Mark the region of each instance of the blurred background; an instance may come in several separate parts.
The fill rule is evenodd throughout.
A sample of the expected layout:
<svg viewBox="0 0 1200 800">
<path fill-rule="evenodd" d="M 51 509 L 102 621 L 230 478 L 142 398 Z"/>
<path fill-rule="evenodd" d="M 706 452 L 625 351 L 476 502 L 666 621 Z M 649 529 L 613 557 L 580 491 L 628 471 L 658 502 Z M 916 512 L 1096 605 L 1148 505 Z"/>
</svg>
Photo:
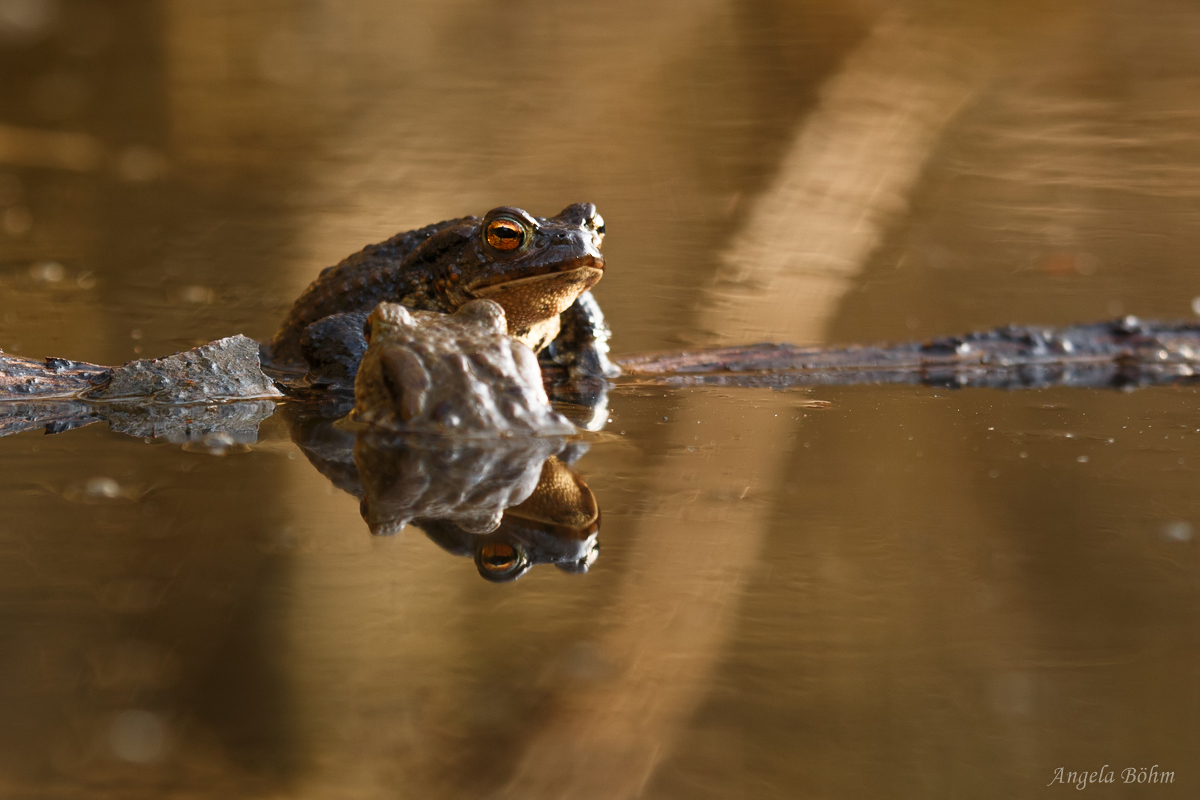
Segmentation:
<svg viewBox="0 0 1200 800">
<path fill-rule="evenodd" d="M 1193 464 L 1200 454 L 1194 389 L 1183 386 L 1133 392 L 966 392 L 864 387 L 801 392 L 615 391 L 609 433 L 578 465 L 604 510 L 603 557 L 586 577 L 535 571 L 513 586 L 493 587 L 413 530 L 394 540 L 370 540 L 350 496 L 337 492 L 297 454 L 282 423 L 269 421 L 251 452 L 220 459 L 88 428 L 48 439 L 26 434 L 0 442 L 0 784 L 11 797 L 1014 797 L 1044 790 L 1055 771 L 1152 766 L 1176 773 L 1155 795 L 1195 795 L 1199 657 Z M 318 270 L 398 231 L 511 203 L 546 216 L 575 201 L 595 202 L 606 220 L 608 270 L 596 293 L 612 324 L 617 354 L 703 343 L 905 340 L 1016 323 L 1061 324 L 1123 315 L 1192 318 L 1200 221 L 1200 8 L 1181 0 L 822 1 L 268 0 L 0 0 L 0 350 L 111 363 L 168 353 L 236 332 L 264 339 Z M 98 475 L 117 481 L 117 494 L 79 491 Z"/>
</svg>

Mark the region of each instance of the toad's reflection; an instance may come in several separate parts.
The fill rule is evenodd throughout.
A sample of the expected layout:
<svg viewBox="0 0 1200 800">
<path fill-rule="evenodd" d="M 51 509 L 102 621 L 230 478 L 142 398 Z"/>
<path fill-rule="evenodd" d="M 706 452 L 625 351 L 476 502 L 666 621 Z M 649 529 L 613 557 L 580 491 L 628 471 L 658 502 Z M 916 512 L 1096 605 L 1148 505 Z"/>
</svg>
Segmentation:
<svg viewBox="0 0 1200 800">
<path fill-rule="evenodd" d="M 481 576 L 492 582 L 516 580 L 537 564 L 550 564 L 572 573 L 585 573 L 598 557 L 600 514 L 594 494 L 569 466 L 586 451 L 586 445 L 566 442 L 563 438 L 529 437 L 483 441 L 385 433 L 375 430 L 353 432 L 315 410 L 289 404 L 285 409 L 294 440 L 317 469 L 341 489 L 359 498 L 362 517 L 373 534 L 391 536 L 411 522 L 447 552 L 473 558 Z"/>
<path fill-rule="evenodd" d="M 483 535 L 468 533 L 452 521 L 444 519 L 422 519 L 417 522 L 433 541 L 448 552 L 473 558 L 480 575 L 493 583 L 516 580 L 536 564 L 550 563 L 567 572 L 586 573 L 599 554 L 598 538 L 600 514 L 593 494 L 576 473 L 555 456 L 550 456 L 542 465 L 541 472 L 533 492 L 522 502 L 505 510 L 499 525 L 494 531 Z"/>
</svg>

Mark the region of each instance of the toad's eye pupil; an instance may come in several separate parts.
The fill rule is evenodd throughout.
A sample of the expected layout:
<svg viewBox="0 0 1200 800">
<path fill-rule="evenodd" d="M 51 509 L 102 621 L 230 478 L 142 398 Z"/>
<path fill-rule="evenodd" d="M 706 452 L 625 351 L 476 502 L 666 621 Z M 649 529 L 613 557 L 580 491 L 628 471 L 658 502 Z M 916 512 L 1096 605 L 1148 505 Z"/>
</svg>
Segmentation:
<svg viewBox="0 0 1200 800">
<path fill-rule="evenodd" d="M 491 570 L 507 570 L 516 563 L 516 551 L 510 546 L 500 543 L 488 543 L 481 548 L 481 559 L 485 566 Z"/>
<path fill-rule="evenodd" d="M 498 219 L 492 221 L 488 226 L 486 235 L 488 244 L 498 250 L 507 251 L 517 249 L 525 242 L 525 230 L 519 223 L 504 219 Z"/>
</svg>

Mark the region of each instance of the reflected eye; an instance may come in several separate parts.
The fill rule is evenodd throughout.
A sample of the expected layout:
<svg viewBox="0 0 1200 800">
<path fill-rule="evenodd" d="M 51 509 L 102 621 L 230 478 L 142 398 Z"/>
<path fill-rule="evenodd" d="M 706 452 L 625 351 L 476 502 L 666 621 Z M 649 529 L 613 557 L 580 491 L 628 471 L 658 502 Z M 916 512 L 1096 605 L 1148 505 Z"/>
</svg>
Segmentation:
<svg viewBox="0 0 1200 800">
<path fill-rule="evenodd" d="M 372 322 L 369 317 L 364 323 L 363 329 L 364 337 L 369 344 L 372 334 Z"/>
<path fill-rule="evenodd" d="M 505 218 L 497 218 L 489 223 L 486 230 L 486 241 L 493 248 L 503 251 L 511 251 L 519 248 L 524 244 L 526 236 L 524 227 L 519 223 L 513 220 Z"/>
<path fill-rule="evenodd" d="M 490 572 L 505 572 L 511 569 L 517 564 L 519 556 L 515 548 L 507 544 L 499 542 L 491 542 L 483 545 L 480 550 L 480 565 Z"/>
<path fill-rule="evenodd" d="M 596 214 L 593 219 L 593 224 L 597 233 L 604 235 L 606 231 L 604 219 L 598 214 Z"/>
</svg>

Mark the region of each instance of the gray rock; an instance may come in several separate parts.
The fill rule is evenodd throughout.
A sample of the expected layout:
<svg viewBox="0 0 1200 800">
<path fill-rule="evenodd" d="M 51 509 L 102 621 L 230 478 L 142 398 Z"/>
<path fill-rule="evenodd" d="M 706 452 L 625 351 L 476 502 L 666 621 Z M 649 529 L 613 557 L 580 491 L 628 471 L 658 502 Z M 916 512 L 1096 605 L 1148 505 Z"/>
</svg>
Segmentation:
<svg viewBox="0 0 1200 800">
<path fill-rule="evenodd" d="M 93 402 L 136 401 L 141 404 L 181 404 L 277 398 L 283 395 L 260 369 L 259 344 L 244 336 L 238 335 L 214 341 L 185 352 L 163 358 L 132 361 L 112 369 L 111 377 L 106 383 L 81 393 L 80 398 Z"/>
</svg>

